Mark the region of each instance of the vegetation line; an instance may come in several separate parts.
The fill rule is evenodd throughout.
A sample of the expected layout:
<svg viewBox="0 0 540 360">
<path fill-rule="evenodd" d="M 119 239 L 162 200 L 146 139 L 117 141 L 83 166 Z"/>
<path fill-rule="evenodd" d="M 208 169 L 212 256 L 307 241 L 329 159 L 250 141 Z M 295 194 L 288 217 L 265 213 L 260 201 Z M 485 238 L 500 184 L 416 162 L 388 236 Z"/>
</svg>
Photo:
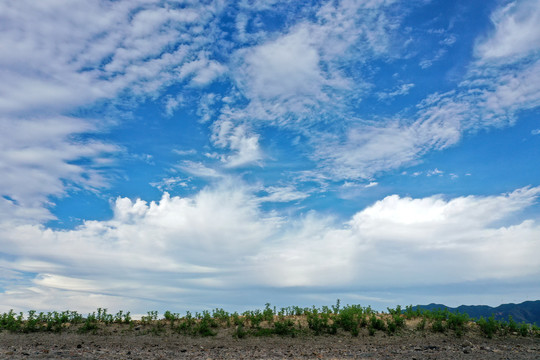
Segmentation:
<svg viewBox="0 0 540 360">
<path fill-rule="evenodd" d="M 21 312 L 17 314 L 12 310 L 0 316 L 0 331 L 7 331 L 15 333 L 52 332 L 73 331 L 96 334 L 112 328 L 126 332 L 134 331 L 159 335 L 167 331 L 182 335 L 197 336 L 215 336 L 220 329 L 229 329 L 235 338 L 244 338 L 248 336 L 267 336 L 330 335 L 348 333 L 353 336 L 366 335 L 373 336 L 378 332 L 383 332 L 389 335 L 400 335 L 411 331 L 443 333 L 460 337 L 469 332 L 481 333 L 484 337 L 506 336 L 540 337 L 540 329 L 536 324 L 516 323 L 511 317 L 506 321 L 495 320 L 494 316 L 487 318 L 472 319 L 465 313 L 453 313 L 447 309 L 425 310 L 408 306 L 403 311 L 400 305 L 394 309 L 388 308 L 388 312 L 377 312 L 368 307 L 357 305 L 341 306 L 339 299 L 335 306 L 318 308 L 314 306 L 303 308 L 294 306 L 278 309 L 267 304 L 263 310 L 246 311 L 240 314 L 236 312 L 230 313 L 222 309 L 192 314 L 188 311 L 185 315 L 166 311 L 161 318 L 157 311 L 150 311 L 139 320 L 133 320 L 128 312 L 120 311 L 114 315 L 101 308 L 85 317 L 74 311 L 39 313 L 31 309 L 26 316 Z"/>
</svg>

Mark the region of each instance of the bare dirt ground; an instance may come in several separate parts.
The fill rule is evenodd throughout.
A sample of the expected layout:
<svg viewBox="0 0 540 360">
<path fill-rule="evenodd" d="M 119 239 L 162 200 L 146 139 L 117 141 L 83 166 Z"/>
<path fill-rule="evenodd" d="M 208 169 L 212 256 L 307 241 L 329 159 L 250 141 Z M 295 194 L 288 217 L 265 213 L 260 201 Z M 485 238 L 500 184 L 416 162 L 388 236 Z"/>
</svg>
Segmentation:
<svg viewBox="0 0 540 360">
<path fill-rule="evenodd" d="M 478 334 L 469 333 L 460 338 L 451 334 L 419 333 L 407 332 L 392 337 L 382 332 L 370 337 L 366 332 L 354 337 L 347 333 L 317 336 L 300 334 L 297 338 L 273 336 L 236 339 L 232 336 L 230 331 L 223 331 L 212 337 L 194 337 L 165 332 L 159 335 L 138 331 L 123 332 L 118 330 L 106 333 L 90 334 L 79 334 L 75 332 L 15 334 L 4 331 L 0 335 L 0 359 L 204 359 L 390 359 L 531 359 L 540 360 L 540 337 L 521 337 L 512 335 L 488 339 Z"/>
</svg>

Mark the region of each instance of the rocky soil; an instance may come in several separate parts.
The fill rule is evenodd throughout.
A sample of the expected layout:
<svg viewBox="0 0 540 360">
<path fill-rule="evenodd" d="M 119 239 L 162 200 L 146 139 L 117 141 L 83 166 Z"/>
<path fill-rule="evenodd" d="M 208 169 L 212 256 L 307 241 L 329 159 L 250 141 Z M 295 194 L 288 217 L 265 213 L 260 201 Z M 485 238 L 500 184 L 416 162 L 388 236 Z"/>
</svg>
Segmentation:
<svg viewBox="0 0 540 360">
<path fill-rule="evenodd" d="M 228 332 L 223 331 L 212 337 L 195 337 L 166 332 L 158 335 L 142 331 L 116 331 L 94 334 L 82 334 L 66 331 L 58 334 L 42 332 L 27 334 L 16 334 L 3 331 L 0 335 L 0 359 L 204 359 L 389 359 L 531 359 L 540 360 L 540 337 L 521 337 L 512 335 L 488 339 L 478 334 L 465 334 L 461 339 L 452 334 L 418 333 L 413 332 L 392 336 L 382 333 L 371 336 L 362 333 L 357 337 L 353 337 L 348 333 L 318 336 L 302 334 L 296 337 L 285 337 L 273 336 L 236 339 Z"/>
</svg>

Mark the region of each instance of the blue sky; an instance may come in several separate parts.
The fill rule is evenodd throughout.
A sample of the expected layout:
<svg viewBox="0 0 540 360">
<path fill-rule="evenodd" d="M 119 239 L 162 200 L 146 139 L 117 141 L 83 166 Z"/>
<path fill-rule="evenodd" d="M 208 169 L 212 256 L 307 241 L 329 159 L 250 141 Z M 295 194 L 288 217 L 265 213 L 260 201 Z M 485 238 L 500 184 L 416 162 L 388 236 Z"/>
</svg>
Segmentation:
<svg viewBox="0 0 540 360">
<path fill-rule="evenodd" d="M 143 313 L 150 310 L 192 311 L 219 307 L 234 310 L 262 307 L 267 301 L 277 306 L 333 304 L 336 299 L 384 309 L 388 306 L 429 303 L 494 305 L 540 299 L 540 166 L 540 0 L 506 1 L 367 0 L 331 1 L 113 1 L 21 1 L 0 3 L 0 257 L 0 311 L 76 309 L 85 312 L 100 307 Z"/>
</svg>

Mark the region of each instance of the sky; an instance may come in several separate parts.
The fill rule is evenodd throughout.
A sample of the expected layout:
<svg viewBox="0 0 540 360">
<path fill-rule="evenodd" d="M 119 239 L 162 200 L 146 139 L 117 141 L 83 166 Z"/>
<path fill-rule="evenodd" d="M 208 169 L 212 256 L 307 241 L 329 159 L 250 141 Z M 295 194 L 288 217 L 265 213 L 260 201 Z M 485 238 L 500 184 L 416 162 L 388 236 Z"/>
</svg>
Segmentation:
<svg viewBox="0 0 540 360">
<path fill-rule="evenodd" d="M 218 308 L 234 311 L 262 308 L 266 302 L 278 307 L 342 304 L 359 304 L 377 309 L 412 304 L 443 303 L 447 305 L 516 303 L 540 297 L 540 0 L 495 1 L 395 0 L 292 1 L 270 0 L 93 0 L 0 1 L 0 311 L 92 311 L 99 307 L 142 314 L 152 310 L 182 312 Z"/>
</svg>

